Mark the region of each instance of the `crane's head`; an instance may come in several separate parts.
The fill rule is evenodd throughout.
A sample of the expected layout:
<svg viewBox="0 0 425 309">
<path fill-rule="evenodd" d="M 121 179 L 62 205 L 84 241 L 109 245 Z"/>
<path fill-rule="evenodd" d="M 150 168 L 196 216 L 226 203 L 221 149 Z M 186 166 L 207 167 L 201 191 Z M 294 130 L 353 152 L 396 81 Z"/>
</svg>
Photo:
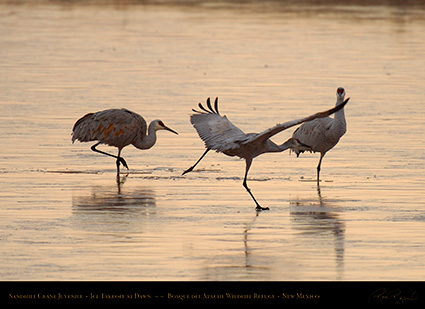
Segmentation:
<svg viewBox="0 0 425 309">
<path fill-rule="evenodd" d="M 343 100 L 345 96 L 345 89 L 343 87 L 339 87 L 339 89 L 338 87 L 336 92 L 337 96 L 337 99 L 339 99 Z"/>
<path fill-rule="evenodd" d="M 153 126 L 156 131 L 161 130 L 167 130 L 178 135 L 178 133 L 165 125 L 164 124 L 161 120 L 154 120 L 152 123 Z"/>
</svg>

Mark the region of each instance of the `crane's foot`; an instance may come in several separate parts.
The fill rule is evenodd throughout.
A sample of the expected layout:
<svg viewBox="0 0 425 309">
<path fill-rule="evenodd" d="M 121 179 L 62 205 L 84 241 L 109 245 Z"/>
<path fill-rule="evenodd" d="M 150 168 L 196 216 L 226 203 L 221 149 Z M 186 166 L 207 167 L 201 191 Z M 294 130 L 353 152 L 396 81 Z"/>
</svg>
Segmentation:
<svg viewBox="0 0 425 309">
<path fill-rule="evenodd" d="M 129 169 L 127 164 L 125 160 L 121 157 L 119 157 L 118 160 L 122 165 L 128 169 Z"/>
<path fill-rule="evenodd" d="M 269 210 L 269 207 L 263 207 L 259 205 L 257 205 L 256 210 L 257 211 Z"/>
<path fill-rule="evenodd" d="M 190 172 L 193 171 L 193 166 L 191 167 L 182 173 L 182 176 L 185 175 L 185 174 Z"/>
</svg>

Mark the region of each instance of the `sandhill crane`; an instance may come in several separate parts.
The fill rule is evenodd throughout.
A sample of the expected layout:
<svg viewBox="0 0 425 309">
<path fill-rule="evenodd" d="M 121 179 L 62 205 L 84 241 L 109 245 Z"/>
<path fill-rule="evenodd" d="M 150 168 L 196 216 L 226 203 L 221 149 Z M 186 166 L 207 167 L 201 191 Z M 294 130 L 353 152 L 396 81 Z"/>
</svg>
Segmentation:
<svg viewBox="0 0 425 309">
<path fill-rule="evenodd" d="M 317 183 L 319 186 L 320 178 L 319 179 L 322 160 L 326 153 L 336 145 L 341 137 L 346 133 L 346 123 L 344 111 L 344 108 L 342 108 L 336 112 L 334 118 L 327 117 L 313 120 L 305 123 L 295 130 L 291 138 L 297 139 L 301 142 L 310 146 L 312 152 L 320 152 L 320 158 L 317 167 Z M 344 88 L 340 87 L 336 90 L 337 99 L 336 106 L 341 106 L 344 102 L 345 92 Z M 296 144 L 290 148 L 298 155 L 306 150 L 299 147 Z"/>
<path fill-rule="evenodd" d="M 165 125 L 161 120 L 155 120 L 150 123 L 148 129 L 146 122 L 142 116 L 126 109 L 109 109 L 93 113 L 89 113 L 77 120 L 73 127 L 72 142 L 76 140 L 81 142 L 100 141 L 90 148 L 96 152 L 116 158 L 117 178 L 120 172 L 120 163 L 128 169 L 127 163 L 121 156 L 121 150 L 125 147 L 131 144 L 139 149 L 150 149 L 157 141 L 156 131 L 161 130 L 166 130 L 179 134 Z M 95 149 L 100 144 L 106 144 L 110 146 L 114 146 L 118 148 L 118 154 L 117 156 Z"/>
<path fill-rule="evenodd" d="M 247 178 L 250 167 L 254 158 L 264 153 L 273 152 L 281 152 L 291 147 L 296 147 L 306 150 L 311 149 L 305 144 L 303 144 L 296 139 L 291 138 L 282 145 L 278 145 L 271 141 L 269 138 L 282 131 L 298 124 L 318 118 L 323 118 L 341 109 L 347 103 L 348 99 L 342 104 L 327 111 L 318 113 L 307 117 L 279 124 L 260 133 L 251 133 L 247 134 L 231 123 L 226 116 L 221 116 L 218 110 L 218 98 L 215 99 L 214 108 L 211 105 L 209 97 L 206 102 L 208 109 L 203 106 L 199 102 L 199 107 L 202 111 L 192 110 L 196 113 L 189 118 L 191 122 L 197 131 L 199 136 L 205 142 L 206 150 L 196 163 L 184 172 L 183 175 L 192 171 L 195 167 L 211 149 L 215 150 L 229 156 L 237 156 L 246 160 L 246 165 L 245 174 L 243 182 L 244 187 L 255 202 L 257 211 L 270 209 L 267 207 L 263 207 L 258 203 L 247 184 Z"/>
</svg>

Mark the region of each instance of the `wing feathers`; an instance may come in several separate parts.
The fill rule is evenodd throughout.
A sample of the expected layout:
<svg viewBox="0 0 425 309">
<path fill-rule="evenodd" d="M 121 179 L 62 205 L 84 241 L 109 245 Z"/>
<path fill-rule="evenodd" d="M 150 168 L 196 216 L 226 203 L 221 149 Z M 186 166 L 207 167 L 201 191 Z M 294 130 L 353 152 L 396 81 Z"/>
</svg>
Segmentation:
<svg viewBox="0 0 425 309">
<path fill-rule="evenodd" d="M 221 116 L 218 111 L 218 98 L 215 99 L 214 108 L 212 107 L 210 99 L 209 97 L 206 102 L 208 109 L 206 108 L 200 103 L 198 105 L 202 111 L 192 110 L 197 114 L 193 114 L 190 119 L 198 134 L 205 144 L 207 148 L 216 150 L 222 152 L 229 150 L 236 149 L 255 140 L 258 141 L 265 140 L 278 133 L 293 126 L 319 118 L 323 118 L 328 116 L 343 108 L 350 98 L 347 99 L 341 104 L 333 108 L 326 111 L 317 113 L 303 118 L 286 122 L 275 126 L 258 134 L 246 134 L 228 120 L 226 116 Z"/>
<path fill-rule="evenodd" d="M 210 98 L 208 98 L 206 102 L 209 109 L 209 110 L 204 107 L 201 103 L 198 103 L 199 108 L 202 110 L 204 111 L 198 111 L 194 109 L 191 110 L 197 113 L 203 114 L 205 112 L 209 114 L 216 114 L 220 115 L 218 111 L 218 96 L 215 100 L 214 105 L 214 110 L 211 104 Z"/>
<path fill-rule="evenodd" d="M 203 107 L 201 103 L 199 103 L 198 106 L 204 111 L 210 114 L 212 114 L 212 112 L 207 110 L 207 109 Z M 200 113 L 202 113 L 201 111 Z"/>
<path fill-rule="evenodd" d="M 78 120 L 74 124 L 72 136 L 72 141 L 78 140 L 82 142 L 85 142 L 97 140 L 113 146 L 130 143 L 136 134 L 145 134 L 146 130 L 146 122 L 141 116 L 125 109 L 110 109 L 106 110 L 87 114 Z"/>
<path fill-rule="evenodd" d="M 207 101 L 207 105 L 210 110 L 214 112 L 214 111 L 211 105 L 210 98 L 208 98 Z"/>
<path fill-rule="evenodd" d="M 347 98 L 343 103 L 333 108 L 323 112 L 319 112 L 315 114 L 299 119 L 291 121 L 286 122 L 282 124 L 279 124 L 256 135 L 244 143 L 252 142 L 252 140 L 261 139 L 265 140 L 276 134 L 289 128 L 296 125 L 313 120 L 317 118 L 323 118 L 328 116 L 336 112 L 341 109 L 346 105 L 350 98 Z"/>
<path fill-rule="evenodd" d="M 210 99 L 209 97 L 206 102 L 206 103 L 209 110 L 204 107 L 200 102 L 198 107 L 205 112 L 193 110 L 197 114 L 193 114 L 190 119 L 198 134 L 208 148 L 223 152 L 224 151 L 234 149 L 240 147 L 240 142 L 247 140 L 247 135 L 241 130 L 229 121 L 226 116 L 221 116 L 218 111 L 218 98 L 215 99 L 214 108 L 212 107 Z"/>
<path fill-rule="evenodd" d="M 215 110 L 217 114 L 220 114 L 218 108 L 218 97 L 216 97 L 214 104 Z"/>
</svg>

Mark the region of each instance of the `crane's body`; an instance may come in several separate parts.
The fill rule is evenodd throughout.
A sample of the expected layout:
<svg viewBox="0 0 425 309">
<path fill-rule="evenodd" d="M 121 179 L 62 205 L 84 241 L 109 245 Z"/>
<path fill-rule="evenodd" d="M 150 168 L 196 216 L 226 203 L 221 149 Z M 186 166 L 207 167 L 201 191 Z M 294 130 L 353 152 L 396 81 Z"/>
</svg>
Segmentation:
<svg viewBox="0 0 425 309">
<path fill-rule="evenodd" d="M 339 111 L 335 112 L 334 118 L 327 117 L 313 120 L 302 124 L 301 126 L 294 131 L 292 138 L 298 139 L 301 143 L 305 143 L 311 147 L 311 152 L 320 152 L 320 158 L 317 167 L 317 184 L 320 180 L 320 173 L 322 160 L 326 153 L 335 146 L 346 132 L 346 121 L 343 107 Z M 340 87 L 337 90 L 337 99 L 336 106 L 340 105 L 344 102 L 345 92 L 344 88 Z M 299 148 L 296 145 L 291 148 L 298 156 L 306 150 Z"/>
<path fill-rule="evenodd" d="M 116 158 L 117 172 L 118 176 L 120 163 L 128 169 L 127 163 L 120 155 L 122 149 L 130 144 L 139 149 L 150 149 L 157 141 L 156 131 L 161 130 L 167 130 L 176 134 L 178 133 L 165 126 L 161 120 L 153 120 L 148 127 L 142 116 L 126 109 L 109 109 L 93 113 L 89 113 L 77 120 L 73 127 L 72 142 L 76 140 L 82 142 L 99 141 L 90 148 L 96 152 Z M 118 148 L 118 154 L 117 156 L 95 149 L 100 144 L 104 144 Z"/>
<path fill-rule="evenodd" d="M 319 113 L 303 118 L 279 124 L 260 133 L 251 133 L 247 134 L 230 122 L 226 116 L 221 116 L 218 110 L 218 97 L 215 101 L 213 108 L 208 97 L 207 102 L 208 109 L 203 106 L 199 102 L 200 111 L 192 110 L 196 113 L 191 116 L 190 120 L 205 144 L 206 150 L 197 162 L 183 173 L 183 175 L 191 171 L 203 158 L 210 150 L 215 150 L 230 156 L 237 156 L 246 160 L 246 165 L 245 175 L 243 185 L 254 201 L 256 205 L 256 210 L 264 210 L 269 209 L 261 207 L 247 185 L 247 175 L 254 158 L 262 154 L 272 152 L 281 152 L 289 148 L 294 148 L 302 150 L 310 150 L 309 146 L 300 142 L 299 140 L 292 138 L 280 145 L 273 142 L 269 138 L 282 131 L 298 124 L 318 118 L 326 117 L 331 114 L 340 109 L 347 103 L 348 99 L 341 105 L 327 111 Z"/>
</svg>

